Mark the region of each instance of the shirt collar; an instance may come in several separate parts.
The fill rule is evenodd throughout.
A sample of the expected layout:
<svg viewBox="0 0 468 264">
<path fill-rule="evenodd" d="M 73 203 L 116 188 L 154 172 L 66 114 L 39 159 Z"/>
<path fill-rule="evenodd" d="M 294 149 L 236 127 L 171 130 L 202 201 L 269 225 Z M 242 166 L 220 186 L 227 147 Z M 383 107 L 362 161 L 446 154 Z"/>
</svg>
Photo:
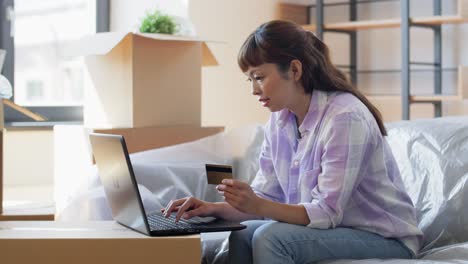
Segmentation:
<svg viewBox="0 0 468 264">
<path fill-rule="evenodd" d="M 313 90 L 310 103 L 309 108 L 303 121 L 299 128 L 299 132 L 302 134 L 309 131 L 313 127 L 313 123 L 317 122 L 317 113 L 321 112 L 321 110 L 326 106 L 328 99 L 327 92 L 317 90 Z M 282 128 L 289 122 L 295 122 L 294 114 L 288 109 L 284 109 L 279 112 L 278 119 L 278 125 Z"/>
<path fill-rule="evenodd" d="M 307 132 L 309 132 L 310 129 L 314 128 L 316 124 L 319 120 L 319 115 L 326 106 L 328 101 L 328 93 L 324 91 L 314 90 L 313 91 L 313 92 L 309 109 L 302 123 L 298 128 L 300 133 L 303 134 Z"/>
</svg>

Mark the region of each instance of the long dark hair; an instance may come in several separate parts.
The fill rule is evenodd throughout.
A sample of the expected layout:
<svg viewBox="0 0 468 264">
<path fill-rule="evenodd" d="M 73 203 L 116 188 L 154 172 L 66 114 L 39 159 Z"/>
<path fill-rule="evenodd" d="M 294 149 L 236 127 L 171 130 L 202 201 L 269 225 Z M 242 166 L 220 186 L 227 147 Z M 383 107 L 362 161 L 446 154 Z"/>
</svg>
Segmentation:
<svg viewBox="0 0 468 264">
<path fill-rule="evenodd" d="M 238 64 L 242 71 L 246 72 L 250 66 L 255 67 L 265 63 L 271 63 L 276 64 L 281 72 L 286 72 L 289 68 L 291 61 L 295 59 L 301 61 L 303 72 L 301 81 L 306 93 L 311 94 L 314 89 L 325 91 L 339 91 L 351 93 L 355 96 L 367 107 L 374 117 L 383 136 L 387 135 L 380 112 L 362 93 L 353 86 L 342 72 L 333 65 L 330 59 L 328 47 L 312 33 L 303 29 L 302 27 L 292 22 L 280 20 L 274 20 L 261 25 L 252 33 L 248 37 L 240 49 L 238 56 Z"/>
</svg>

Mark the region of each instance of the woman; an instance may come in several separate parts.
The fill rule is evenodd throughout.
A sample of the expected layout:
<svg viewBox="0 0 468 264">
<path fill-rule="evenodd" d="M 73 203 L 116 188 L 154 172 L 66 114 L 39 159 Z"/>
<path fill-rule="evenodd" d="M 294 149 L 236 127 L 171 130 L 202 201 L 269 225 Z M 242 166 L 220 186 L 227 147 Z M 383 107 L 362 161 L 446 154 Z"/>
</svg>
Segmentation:
<svg viewBox="0 0 468 264">
<path fill-rule="evenodd" d="M 327 46 L 313 35 L 292 22 L 272 21 L 262 25 L 249 36 L 241 48 L 238 58 L 239 65 L 252 84 L 252 93 L 273 113 L 265 128 L 265 137 L 260 158 L 260 169 L 251 185 L 235 180 L 226 179 L 216 188 L 224 194 L 225 203 L 208 203 L 191 197 L 172 201 L 165 209 L 166 216 L 177 210 L 176 219 L 198 216 L 214 216 L 225 219 L 243 221 L 247 228 L 230 234 L 229 260 L 235 263 L 304 263 L 335 259 L 396 258 L 413 258 L 418 252 L 422 235 L 417 226 L 414 207 L 404 188 L 399 171 L 388 144 L 385 139 L 386 133 L 380 113 L 364 96 L 349 83 L 344 75 L 332 65 Z"/>
</svg>

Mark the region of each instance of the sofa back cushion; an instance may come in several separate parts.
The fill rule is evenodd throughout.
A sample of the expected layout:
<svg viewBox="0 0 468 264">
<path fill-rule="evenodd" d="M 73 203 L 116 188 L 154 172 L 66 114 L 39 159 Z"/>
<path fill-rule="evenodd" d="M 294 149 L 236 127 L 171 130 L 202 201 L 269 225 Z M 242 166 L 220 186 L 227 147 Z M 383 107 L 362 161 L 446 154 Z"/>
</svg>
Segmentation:
<svg viewBox="0 0 468 264">
<path fill-rule="evenodd" d="M 432 247 L 468 241 L 468 182 L 468 117 L 446 117 L 433 119 L 395 122 L 387 124 L 388 132 L 387 138 L 399 167 L 406 188 L 416 208 L 419 226 L 424 233 L 424 246 Z"/>
</svg>

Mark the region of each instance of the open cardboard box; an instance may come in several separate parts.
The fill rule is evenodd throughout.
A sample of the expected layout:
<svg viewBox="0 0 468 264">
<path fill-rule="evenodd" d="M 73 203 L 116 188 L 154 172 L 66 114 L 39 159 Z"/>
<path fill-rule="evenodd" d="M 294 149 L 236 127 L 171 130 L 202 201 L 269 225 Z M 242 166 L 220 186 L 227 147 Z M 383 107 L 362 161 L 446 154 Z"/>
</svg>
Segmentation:
<svg viewBox="0 0 468 264">
<path fill-rule="evenodd" d="M 199 235 L 163 237 L 151 237 L 135 232 L 112 221 L 76 222 L 33 221 L 29 222 L 20 221 L 8 222 L 10 221 L 0 222 L 0 249 L 1 263 L 22 264 L 38 263 L 59 264 L 67 263 L 72 264 L 95 264 L 110 263 L 117 264 L 140 263 L 201 263 L 201 243 Z"/>
<path fill-rule="evenodd" d="M 86 85 L 84 93 L 84 123 L 87 128 L 107 127 L 111 128 L 122 127 L 141 127 L 183 125 L 201 125 L 201 66 L 217 65 L 217 62 L 205 41 L 194 38 L 157 34 L 148 34 L 124 32 L 110 32 L 94 34 L 82 39 L 73 47 L 71 54 L 84 56 L 93 85 Z"/>
</svg>

